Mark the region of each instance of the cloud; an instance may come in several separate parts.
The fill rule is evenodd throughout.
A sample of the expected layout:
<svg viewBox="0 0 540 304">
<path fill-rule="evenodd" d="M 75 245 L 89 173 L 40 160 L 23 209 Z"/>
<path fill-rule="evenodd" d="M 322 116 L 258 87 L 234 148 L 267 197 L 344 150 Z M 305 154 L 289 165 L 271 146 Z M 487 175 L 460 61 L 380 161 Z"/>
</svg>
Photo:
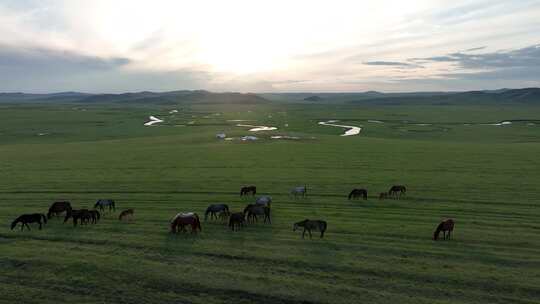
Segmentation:
<svg viewBox="0 0 540 304">
<path fill-rule="evenodd" d="M 540 44 L 531 46 L 515 50 L 476 54 L 469 54 L 460 52 L 449 54 L 442 56 L 438 56 L 423 58 L 412 58 L 411 61 L 420 62 L 443 62 L 455 64 L 458 67 L 464 69 L 497 69 L 523 67 L 536 67 L 540 66 Z"/>
<path fill-rule="evenodd" d="M 417 67 L 418 65 L 401 62 L 391 61 L 369 61 L 371 62 L 366 62 L 362 63 L 365 65 L 382 66 L 388 66 L 407 67 Z"/>
</svg>

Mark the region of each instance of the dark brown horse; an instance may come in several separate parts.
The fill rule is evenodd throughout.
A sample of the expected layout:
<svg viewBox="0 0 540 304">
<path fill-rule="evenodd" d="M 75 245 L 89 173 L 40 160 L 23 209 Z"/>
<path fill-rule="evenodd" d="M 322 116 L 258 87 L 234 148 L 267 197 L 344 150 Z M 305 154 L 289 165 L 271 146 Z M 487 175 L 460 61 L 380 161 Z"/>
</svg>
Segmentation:
<svg viewBox="0 0 540 304">
<path fill-rule="evenodd" d="M 33 213 L 35 214 L 24 214 L 15 219 L 11 224 L 11 230 L 13 230 L 20 221 L 21 225 L 21 231 L 23 230 L 25 226 L 26 226 L 28 230 L 31 230 L 29 225 L 27 224 L 29 223 L 33 223 L 38 222 L 40 231 L 42 228 L 42 224 L 46 224 L 47 223 L 47 219 L 45 215 L 43 214 L 37 213 Z"/>
<path fill-rule="evenodd" d="M 47 214 L 47 218 L 51 220 L 52 215 L 56 215 L 57 216 L 64 212 L 66 212 L 66 214 L 71 213 L 72 209 L 70 202 L 66 201 L 57 201 L 59 202 L 54 202 L 49 209 Z"/>
<path fill-rule="evenodd" d="M 392 197 L 399 199 L 402 195 L 405 195 L 406 191 L 407 191 L 405 186 L 401 185 L 393 185 L 388 192 L 388 194 L 391 198 Z"/>
<path fill-rule="evenodd" d="M 231 230 L 235 231 L 235 227 L 237 232 L 239 228 L 244 226 L 245 221 L 244 217 L 244 213 L 240 212 L 237 213 L 234 213 L 230 215 L 229 222 L 229 226 L 231 229 Z"/>
<path fill-rule="evenodd" d="M 248 223 L 251 222 L 251 223 L 259 221 L 258 220 L 258 215 L 260 215 L 264 216 L 264 223 L 269 222 L 267 223 L 271 223 L 270 214 L 270 207 L 265 206 L 256 204 L 250 204 L 245 207 L 243 213 L 246 218 Z"/>
<path fill-rule="evenodd" d="M 433 235 L 433 240 L 438 240 L 439 235 L 442 230 L 443 233 L 443 238 L 444 240 L 449 239 L 451 238 L 451 234 L 454 228 L 454 220 L 450 219 L 449 219 L 442 221 L 437 227 Z"/>
<path fill-rule="evenodd" d="M 242 187 L 240 191 L 240 196 L 242 196 L 250 194 L 255 195 L 256 193 L 256 186 L 244 186 L 246 187 Z"/>
<path fill-rule="evenodd" d="M 202 232 L 199 216 L 195 213 L 191 212 L 189 213 L 179 213 L 172 219 L 170 227 L 172 233 L 182 232 L 186 232 L 185 226 L 191 226 L 191 233 L 197 233 L 197 229 Z"/>
<path fill-rule="evenodd" d="M 129 216 L 129 220 L 131 220 L 133 217 L 134 213 L 134 209 L 128 209 L 123 211 L 122 211 L 119 216 L 119 220 L 122 221 L 123 219 L 124 218 Z"/>
<path fill-rule="evenodd" d="M 295 223 L 293 227 L 293 231 L 296 231 L 300 226 L 304 229 L 302 234 L 302 238 L 306 237 L 305 236 L 306 230 L 309 234 L 311 240 L 312 236 L 311 230 L 320 231 L 320 238 L 323 238 L 324 234 L 327 229 L 327 222 L 322 220 L 313 220 L 305 219 L 305 220 Z"/>
<path fill-rule="evenodd" d="M 72 210 L 71 214 L 66 214 L 66 215 L 64 219 L 64 223 L 68 221 L 71 217 L 73 220 L 73 225 L 77 227 L 77 225 L 78 220 L 81 225 L 87 223 L 92 219 L 92 215 L 88 209 L 82 209 L 78 210 Z"/>
<path fill-rule="evenodd" d="M 90 217 L 89 220 L 90 220 L 92 224 L 96 224 L 100 219 L 101 214 L 100 213 L 98 210 L 90 210 L 89 213 Z M 88 220 L 87 218 L 86 220 Z"/>
<path fill-rule="evenodd" d="M 357 198 L 361 197 L 365 200 L 367 200 L 368 193 L 366 189 L 353 189 L 350 193 L 348 197 L 349 200 L 353 199 L 357 199 Z"/>
</svg>

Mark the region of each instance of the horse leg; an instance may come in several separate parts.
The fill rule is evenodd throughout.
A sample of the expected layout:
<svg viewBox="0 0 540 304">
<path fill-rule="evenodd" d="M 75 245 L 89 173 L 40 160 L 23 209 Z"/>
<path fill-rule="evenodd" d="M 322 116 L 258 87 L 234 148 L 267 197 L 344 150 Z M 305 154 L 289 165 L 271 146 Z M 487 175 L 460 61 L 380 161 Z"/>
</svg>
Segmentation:
<svg viewBox="0 0 540 304">
<path fill-rule="evenodd" d="M 311 230 L 308 230 L 310 238 L 311 239 L 312 239 L 312 235 Z"/>
<path fill-rule="evenodd" d="M 305 237 L 305 234 L 306 230 L 305 227 L 302 234 L 302 239 L 306 238 Z"/>
<path fill-rule="evenodd" d="M 42 222 L 41 221 L 37 222 L 39 223 L 39 230 L 42 230 Z"/>
<path fill-rule="evenodd" d="M 25 223 L 26 226 L 28 230 L 31 230 L 30 225 L 29 227 L 28 223 Z"/>
</svg>

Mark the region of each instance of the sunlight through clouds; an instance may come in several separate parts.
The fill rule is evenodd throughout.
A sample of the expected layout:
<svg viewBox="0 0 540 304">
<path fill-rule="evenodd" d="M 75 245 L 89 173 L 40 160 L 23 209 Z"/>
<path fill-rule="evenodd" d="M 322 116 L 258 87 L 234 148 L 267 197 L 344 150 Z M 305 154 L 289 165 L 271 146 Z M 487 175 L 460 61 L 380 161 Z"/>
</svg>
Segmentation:
<svg viewBox="0 0 540 304">
<path fill-rule="evenodd" d="M 487 1 L 483 0 L 429 1 L 256 1 L 131 1 L 79 0 L 11 1 L 0 1 L 0 43 L 6 50 L 37 49 L 102 59 L 106 61 L 123 57 L 128 63 L 111 67 L 103 76 L 117 78 L 112 82 L 121 81 L 121 75 L 193 73 L 206 75 L 200 85 L 209 89 L 258 91 L 342 89 L 357 91 L 373 89 L 389 89 L 388 83 L 398 83 L 404 79 L 443 79 L 454 72 L 463 73 L 463 68 L 439 62 L 411 63 L 409 59 L 439 56 L 482 46 L 477 52 L 488 53 L 503 50 L 516 50 L 538 44 L 540 1 Z M 455 89 L 442 82 L 428 87 L 423 83 L 408 82 L 407 87 L 396 85 L 396 90 Z M 110 87 L 88 87 L 83 82 L 72 89 L 83 89 L 89 91 L 114 90 Z M 38 81 L 40 77 L 38 68 L 26 67 Z M 25 89 L 15 78 L 13 86 L 1 89 Z M 166 89 L 158 84 L 149 82 L 146 89 Z M 14 56 L 12 50 L 1 56 Z M 66 77 L 64 73 L 48 77 Z M 190 82 L 170 89 L 182 88 Z M 80 66 L 80 72 L 84 74 L 84 66 Z"/>
</svg>

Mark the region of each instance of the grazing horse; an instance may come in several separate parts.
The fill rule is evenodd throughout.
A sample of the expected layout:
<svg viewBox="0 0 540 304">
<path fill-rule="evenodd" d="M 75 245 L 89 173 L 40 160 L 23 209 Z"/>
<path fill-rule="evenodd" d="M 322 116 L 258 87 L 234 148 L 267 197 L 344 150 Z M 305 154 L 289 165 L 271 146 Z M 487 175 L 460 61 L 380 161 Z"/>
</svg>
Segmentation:
<svg viewBox="0 0 540 304">
<path fill-rule="evenodd" d="M 251 223 L 259 221 L 257 216 L 260 215 L 264 216 L 264 223 L 269 222 L 267 223 L 271 223 L 270 214 L 270 207 L 256 204 L 250 204 L 245 207 L 243 213 L 246 218 L 248 223 L 251 222 Z"/>
<path fill-rule="evenodd" d="M 433 235 L 433 240 L 437 240 L 441 231 L 443 231 L 443 239 L 449 239 L 451 238 L 451 234 L 454 228 L 454 222 L 451 218 L 446 220 L 442 221 L 437 227 Z"/>
<path fill-rule="evenodd" d="M 399 198 L 406 193 L 406 187 L 402 185 L 393 185 L 388 192 L 388 196 L 400 199 Z"/>
<path fill-rule="evenodd" d="M 354 199 L 356 199 L 360 197 L 363 197 L 364 200 L 368 200 L 367 199 L 368 194 L 366 189 L 353 189 L 350 193 L 348 197 L 349 200 Z"/>
<path fill-rule="evenodd" d="M 228 205 L 226 204 L 213 204 L 207 207 L 205 214 L 205 222 L 208 218 L 209 213 L 210 215 L 210 219 L 214 218 L 217 219 L 218 219 L 218 215 L 217 217 L 216 213 L 221 213 L 223 212 L 225 215 L 229 215 L 230 214 Z"/>
<path fill-rule="evenodd" d="M 124 217 L 125 217 L 129 216 L 130 221 L 133 217 L 134 213 L 134 209 L 128 209 L 123 211 L 122 211 L 119 216 L 119 221 L 122 221 Z"/>
<path fill-rule="evenodd" d="M 255 195 L 256 193 L 256 186 L 244 186 L 246 187 L 242 187 L 240 191 L 240 196 L 242 196 L 250 194 Z"/>
<path fill-rule="evenodd" d="M 390 195 L 386 192 L 381 192 L 379 195 L 379 200 L 387 199 L 389 196 Z"/>
<path fill-rule="evenodd" d="M 102 211 L 104 211 L 104 208 L 108 206 L 110 212 L 111 210 L 115 211 L 115 201 L 111 199 L 99 199 L 94 206 L 95 209 L 99 208 Z"/>
<path fill-rule="evenodd" d="M 84 224 L 88 223 L 92 218 L 92 216 L 89 210 L 87 209 L 81 209 L 79 210 L 72 210 L 71 214 L 66 214 L 64 221 L 64 223 L 66 222 L 71 218 L 73 219 L 73 223 L 74 227 L 77 226 L 77 221 L 79 221 L 81 225 Z"/>
<path fill-rule="evenodd" d="M 35 214 L 24 214 L 15 219 L 11 224 L 11 230 L 13 230 L 20 221 L 21 225 L 21 231 L 23 230 L 25 226 L 26 226 L 28 230 L 31 230 L 29 225 L 27 224 L 36 222 L 39 223 L 39 227 L 40 231 L 42 228 L 42 224 L 47 224 L 47 219 L 45 215 L 43 214 L 37 213 L 33 213 Z M 42 222 L 43 219 L 43 223 Z"/>
<path fill-rule="evenodd" d="M 66 214 L 71 213 L 72 209 L 70 202 L 66 201 L 57 201 L 59 202 L 54 202 L 49 209 L 47 214 L 47 218 L 50 220 L 53 214 L 57 216 L 61 213 L 66 212 Z"/>
<path fill-rule="evenodd" d="M 92 225 L 93 224 L 96 224 L 100 219 L 100 212 L 97 210 L 90 210 L 89 212 L 90 218 L 84 220 L 91 220 Z"/>
<path fill-rule="evenodd" d="M 181 232 L 179 231 L 185 232 L 185 226 L 190 225 L 191 227 L 191 233 L 196 233 L 197 229 L 202 232 L 199 216 L 195 213 L 192 212 L 188 213 L 179 213 L 175 216 L 171 222 L 171 232 L 174 233 Z"/>
<path fill-rule="evenodd" d="M 234 213 L 230 215 L 229 224 L 229 228 L 230 226 L 231 230 L 235 231 L 235 227 L 237 232 L 239 228 L 244 226 L 245 221 L 244 217 L 244 213 L 238 212 L 239 213 Z"/>
<path fill-rule="evenodd" d="M 269 207 L 271 206 L 272 198 L 269 196 L 262 196 L 257 198 L 255 204 Z"/>
<path fill-rule="evenodd" d="M 296 187 L 291 190 L 290 194 L 294 196 L 295 198 L 300 195 L 303 197 L 305 197 L 307 193 L 307 186 L 303 185 L 305 186 L 300 186 Z"/>
<path fill-rule="evenodd" d="M 309 234 L 311 240 L 312 235 L 311 230 L 320 231 L 320 238 L 323 238 L 325 232 L 327 228 L 327 222 L 322 220 L 313 220 L 305 219 L 305 220 L 295 223 L 293 227 L 293 231 L 296 231 L 299 227 L 303 227 L 304 229 L 302 234 L 302 238 L 306 237 L 305 236 L 306 230 Z"/>
</svg>

